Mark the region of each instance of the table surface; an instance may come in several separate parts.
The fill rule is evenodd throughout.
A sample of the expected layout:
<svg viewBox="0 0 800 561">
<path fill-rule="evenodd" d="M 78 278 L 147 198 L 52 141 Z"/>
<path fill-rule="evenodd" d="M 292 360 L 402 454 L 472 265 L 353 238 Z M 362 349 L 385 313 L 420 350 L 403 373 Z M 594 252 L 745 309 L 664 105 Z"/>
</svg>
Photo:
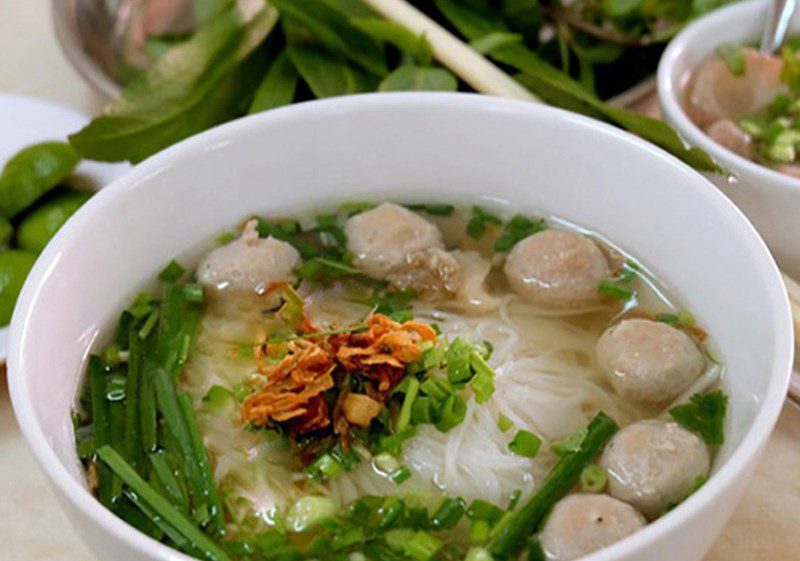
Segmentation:
<svg viewBox="0 0 800 561">
<path fill-rule="evenodd" d="M 800 560 L 800 460 L 800 409 L 787 403 L 750 489 L 723 533 L 705 561 L 773 561 Z M 0 541 L 3 545 L 3 558 L 30 561 L 91 561 L 92 557 L 75 535 L 19 431 L 10 405 L 4 373 L 0 367 L 0 498 Z M 0 91 L 30 95 L 51 100 L 87 113 L 97 112 L 103 103 L 71 68 L 59 50 L 51 26 L 48 0 L 0 0 L 0 51 L 3 55 L 0 65 Z"/>
</svg>

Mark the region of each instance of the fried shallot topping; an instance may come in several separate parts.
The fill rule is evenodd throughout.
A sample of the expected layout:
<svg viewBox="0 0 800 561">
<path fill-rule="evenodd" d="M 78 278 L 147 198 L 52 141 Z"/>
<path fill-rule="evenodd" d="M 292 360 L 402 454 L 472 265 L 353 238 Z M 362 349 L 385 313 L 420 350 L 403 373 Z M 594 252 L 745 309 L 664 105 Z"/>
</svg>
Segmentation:
<svg viewBox="0 0 800 561">
<path fill-rule="evenodd" d="M 326 428 L 333 423 L 334 433 L 344 437 L 350 425 L 365 426 L 383 410 L 383 402 L 405 374 L 406 365 L 420 359 L 425 341 L 436 345 L 436 333 L 431 326 L 417 321 L 397 322 L 382 314 L 375 313 L 367 317 L 363 324 L 352 326 L 347 330 L 334 330 L 328 334 L 306 319 L 301 325 L 304 334 L 289 342 L 267 343 L 256 349 L 260 371 L 265 378 L 251 395 L 243 403 L 242 420 L 259 427 L 280 423 L 291 435 L 300 435 Z M 323 393 L 333 388 L 338 388 L 332 413 Z M 365 393 L 351 393 L 350 378 L 357 378 Z M 277 362 L 263 359 L 277 355 L 281 357 Z"/>
</svg>

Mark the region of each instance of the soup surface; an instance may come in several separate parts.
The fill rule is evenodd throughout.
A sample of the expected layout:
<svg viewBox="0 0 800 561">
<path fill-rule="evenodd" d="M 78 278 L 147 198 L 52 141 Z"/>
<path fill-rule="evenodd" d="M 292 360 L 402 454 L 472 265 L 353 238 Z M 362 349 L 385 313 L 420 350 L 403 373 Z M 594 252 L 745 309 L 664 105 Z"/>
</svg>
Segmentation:
<svg viewBox="0 0 800 561">
<path fill-rule="evenodd" d="M 149 535 L 202 559 L 310 559 L 333 554 L 344 559 L 510 559 L 525 555 L 556 560 L 575 559 L 623 538 L 675 507 L 706 480 L 721 433 L 727 398 L 716 386 L 723 368 L 709 349 L 708 335 L 640 263 L 600 236 L 554 217 L 512 215 L 507 205 L 457 207 L 446 204 L 359 203 L 301 216 L 246 219 L 235 232 L 223 234 L 208 247 L 193 274 L 173 262 L 160 273 L 160 295 L 142 293 L 122 315 L 115 343 L 90 359 L 87 384 L 76 412 L 76 437 L 91 488 L 107 507 Z"/>
</svg>

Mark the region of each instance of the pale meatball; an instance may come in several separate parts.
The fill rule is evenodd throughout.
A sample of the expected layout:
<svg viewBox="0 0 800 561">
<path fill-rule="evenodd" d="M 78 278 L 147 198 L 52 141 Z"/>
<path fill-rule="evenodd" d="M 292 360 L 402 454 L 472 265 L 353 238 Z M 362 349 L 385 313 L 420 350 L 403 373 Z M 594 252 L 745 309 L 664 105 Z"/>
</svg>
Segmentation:
<svg viewBox="0 0 800 561">
<path fill-rule="evenodd" d="M 598 304 L 603 299 L 598 287 L 601 280 L 611 277 L 612 272 L 607 259 L 599 247 L 589 238 L 573 232 L 552 229 L 534 234 L 518 242 L 509 254 L 505 264 L 505 273 L 512 289 L 524 298 L 535 304 L 554 309 L 578 309 Z"/>
<path fill-rule="evenodd" d="M 606 330 L 597 342 L 597 358 L 599 366 L 609 379 L 614 389 L 620 396 L 640 402 L 657 403 L 668 401 L 678 397 L 703 371 L 706 362 L 696 344 L 686 333 L 665 323 L 644 319 L 627 319 Z"/>
<path fill-rule="evenodd" d="M 441 233 L 437 227 L 416 214 L 401 206 L 391 203 L 384 203 L 377 207 L 354 216 L 347 221 L 345 228 L 347 239 L 347 249 L 354 255 L 354 264 L 372 278 L 385 279 L 391 271 L 407 263 L 412 255 L 434 249 L 444 249 Z"/>
<path fill-rule="evenodd" d="M 609 473 L 608 491 L 611 495 L 632 505 L 650 519 L 658 517 L 670 503 L 676 503 L 684 498 L 693 485 L 697 477 L 708 475 L 710 467 L 710 458 L 708 449 L 700 438 L 673 422 L 654 420 L 644 420 L 629 425 L 617 433 L 605 448 L 599 463 Z"/>
<path fill-rule="evenodd" d="M 293 271 L 301 262 L 301 257 L 295 248 L 289 244 L 271 237 L 264 239 L 259 238 L 256 228 L 256 220 L 248 222 L 240 238 L 210 252 L 198 267 L 197 276 L 200 284 L 213 289 L 241 293 L 263 293 L 272 283 L 291 280 Z"/>
<path fill-rule="evenodd" d="M 744 49 L 745 67 L 744 73 L 738 76 L 733 74 L 723 60 L 718 57 L 713 57 L 700 64 L 692 74 L 686 89 L 685 108 L 688 115 L 693 122 L 703 129 L 720 120 L 735 120 L 754 112 L 772 103 L 777 93 L 784 92 L 788 89 L 780 79 L 782 64 L 781 57 L 762 54 L 752 49 Z"/>
<path fill-rule="evenodd" d="M 735 123 L 729 120 L 722 120 L 716 122 L 708 127 L 706 131 L 709 137 L 716 142 L 731 151 L 747 159 L 751 159 L 755 156 L 753 140 L 750 135 L 745 132 Z"/>
<path fill-rule="evenodd" d="M 645 526 L 645 519 L 636 509 L 626 503 L 606 495 L 584 494 L 573 494 L 557 503 L 550 515 L 541 533 L 541 544 L 548 559 L 552 561 L 567 561 L 577 559 L 610 545 L 632 534 Z"/>
</svg>

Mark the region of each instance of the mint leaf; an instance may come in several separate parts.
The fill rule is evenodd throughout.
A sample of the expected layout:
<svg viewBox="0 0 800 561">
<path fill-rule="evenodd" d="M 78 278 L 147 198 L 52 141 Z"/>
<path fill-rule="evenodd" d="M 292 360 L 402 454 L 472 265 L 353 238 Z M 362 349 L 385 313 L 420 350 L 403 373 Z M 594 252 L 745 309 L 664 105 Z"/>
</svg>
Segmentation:
<svg viewBox="0 0 800 561">
<path fill-rule="evenodd" d="M 310 88 L 315 96 L 320 98 L 351 94 L 372 91 L 377 88 L 377 79 L 361 69 L 335 58 L 322 48 L 310 45 L 296 45 L 288 47 L 287 51 L 290 58 L 300 75 Z"/>
<path fill-rule="evenodd" d="M 258 89 L 249 110 L 249 114 L 256 113 L 290 104 L 294 99 L 299 76 L 297 71 L 285 50 L 274 59 Z"/>
<path fill-rule="evenodd" d="M 458 87 L 458 81 L 447 69 L 423 67 L 408 64 L 401 66 L 387 76 L 379 85 L 379 91 L 456 91 Z"/>
</svg>

